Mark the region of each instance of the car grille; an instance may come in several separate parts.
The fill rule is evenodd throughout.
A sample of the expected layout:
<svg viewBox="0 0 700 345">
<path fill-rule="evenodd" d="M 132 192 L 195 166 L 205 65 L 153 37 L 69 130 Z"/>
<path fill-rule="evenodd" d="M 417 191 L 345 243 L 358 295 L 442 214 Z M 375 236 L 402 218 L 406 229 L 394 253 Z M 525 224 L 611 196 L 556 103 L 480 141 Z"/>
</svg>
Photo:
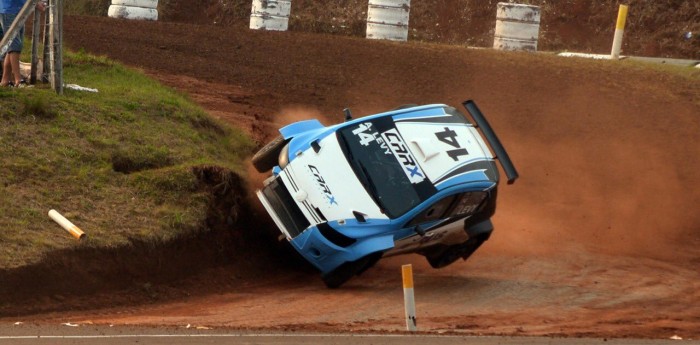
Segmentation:
<svg viewBox="0 0 700 345">
<path fill-rule="evenodd" d="M 277 178 L 265 187 L 262 191 L 264 195 L 292 238 L 296 237 L 307 228 L 309 227 L 310 223 L 304 215 L 291 195 L 281 179 Z"/>
</svg>

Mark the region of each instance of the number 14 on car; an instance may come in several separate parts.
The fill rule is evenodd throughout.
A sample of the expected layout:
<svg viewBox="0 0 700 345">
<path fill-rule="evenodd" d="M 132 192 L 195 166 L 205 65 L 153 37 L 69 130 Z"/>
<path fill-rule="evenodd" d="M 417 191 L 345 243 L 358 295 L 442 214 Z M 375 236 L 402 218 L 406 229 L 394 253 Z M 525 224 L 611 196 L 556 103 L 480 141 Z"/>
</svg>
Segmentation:
<svg viewBox="0 0 700 345">
<path fill-rule="evenodd" d="M 457 139 L 458 136 L 456 131 L 447 127 L 444 127 L 444 131 L 434 133 L 438 140 L 451 146 L 455 148 L 446 152 L 450 158 L 451 157 L 454 161 L 458 161 L 460 156 L 466 156 L 469 154 L 466 148 L 463 148 L 459 143 Z"/>
</svg>

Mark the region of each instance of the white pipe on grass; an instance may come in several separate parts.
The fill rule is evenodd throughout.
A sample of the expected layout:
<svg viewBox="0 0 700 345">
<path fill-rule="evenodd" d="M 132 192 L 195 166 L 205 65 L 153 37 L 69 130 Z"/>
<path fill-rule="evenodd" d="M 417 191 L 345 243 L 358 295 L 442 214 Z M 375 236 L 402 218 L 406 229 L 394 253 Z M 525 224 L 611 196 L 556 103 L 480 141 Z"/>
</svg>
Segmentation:
<svg viewBox="0 0 700 345">
<path fill-rule="evenodd" d="M 55 210 L 51 209 L 48 213 L 49 217 L 64 228 L 68 232 L 74 237 L 79 240 L 85 239 L 86 234 L 80 229 Z"/>
</svg>

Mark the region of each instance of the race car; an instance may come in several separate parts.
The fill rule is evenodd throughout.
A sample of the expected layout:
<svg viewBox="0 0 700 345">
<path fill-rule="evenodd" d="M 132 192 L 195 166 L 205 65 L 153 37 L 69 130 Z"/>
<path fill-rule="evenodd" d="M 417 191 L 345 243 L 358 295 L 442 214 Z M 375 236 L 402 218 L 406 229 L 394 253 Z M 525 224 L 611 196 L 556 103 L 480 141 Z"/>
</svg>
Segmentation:
<svg viewBox="0 0 700 345">
<path fill-rule="evenodd" d="M 320 270 L 323 282 L 330 288 L 336 288 L 372 266 L 383 257 L 416 252 L 424 256 L 432 267 L 439 268 L 449 265 L 461 258 L 465 260 L 490 237 L 494 227 L 490 219 L 495 213 L 499 175 L 495 161 L 499 161 L 510 185 L 519 177 L 506 151 L 476 104 L 472 100 L 462 103 L 474 124 L 455 108 L 444 104 L 406 105 L 387 112 L 353 119 L 347 110 L 345 122 L 325 127 L 317 120 L 300 121 L 281 128 L 280 135 L 257 152 L 252 159 L 253 166 L 260 172 L 271 171 L 271 175 L 256 194 L 285 239 L 309 262 Z"/>
</svg>

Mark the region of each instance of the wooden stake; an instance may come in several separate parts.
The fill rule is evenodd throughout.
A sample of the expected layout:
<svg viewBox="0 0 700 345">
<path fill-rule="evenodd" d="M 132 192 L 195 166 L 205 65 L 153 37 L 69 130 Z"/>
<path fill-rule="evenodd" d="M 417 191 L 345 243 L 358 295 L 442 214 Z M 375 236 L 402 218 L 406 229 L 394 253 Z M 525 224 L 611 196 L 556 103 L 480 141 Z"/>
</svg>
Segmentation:
<svg viewBox="0 0 700 345">
<path fill-rule="evenodd" d="M 35 11 L 34 14 L 32 34 L 32 51 L 31 62 L 30 79 L 29 84 L 36 84 L 37 68 L 39 58 L 38 57 L 38 47 L 40 34 L 41 24 L 41 14 L 39 11 Z"/>
<path fill-rule="evenodd" d="M 50 13 L 48 12 L 44 16 L 43 46 L 43 69 L 41 81 L 45 83 L 49 82 L 50 68 L 50 39 L 49 35 L 50 19 Z M 47 1 L 47 11 L 50 11 L 51 0 Z"/>
<path fill-rule="evenodd" d="M 52 89 L 56 91 L 57 90 L 56 75 L 56 58 L 57 35 L 56 31 L 57 19 L 57 4 L 58 0 L 49 0 L 49 37 L 50 55 L 49 60 L 50 66 L 49 79 Z"/>
<path fill-rule="evenodd" d="M 63 58 L 62 60 L 63 54 L 63 8 L 64 0 L 57 0 L 56 3 L 57 8 L 56 12 L 57 20 L 57 37 L 56 60 L 55 64 L 56 72 L 55 70 L 56 78 L 56 87 L 54 88 L 57 94 L 62 95 L 64 83 L 63 82 Z"/>
</svg>

